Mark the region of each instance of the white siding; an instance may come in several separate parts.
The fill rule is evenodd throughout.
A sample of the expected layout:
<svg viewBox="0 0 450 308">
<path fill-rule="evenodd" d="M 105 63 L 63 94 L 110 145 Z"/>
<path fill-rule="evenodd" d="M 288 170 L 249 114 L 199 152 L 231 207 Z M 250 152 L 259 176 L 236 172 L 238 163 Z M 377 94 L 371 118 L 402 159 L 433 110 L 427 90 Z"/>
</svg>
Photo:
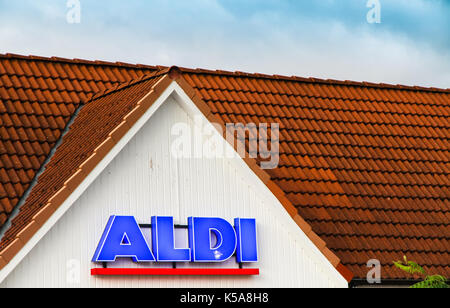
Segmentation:
<svg viewBox="0 0 450 308">
<path fill-rule="evenodd" d="M 5 287 L 295 287 L 347 287 L 347 283 L 303 233 L 271 193 L 240 159 L 191 159 L 175 160 L 169 153 L 171 139 L 170 130 L 173 123 L 182 122 L 193 124 L 192 117 L 178 104 L 179 96 L 172 96 L 161 107 L 54 226 L 10 274 L 0 286 Z M 176 223 L 186 224 L 188 216 L 210 216 L 226 218 L 231 222 L 234 217 L 253 217 L 257 219 L 260 263 L 250 266 L 260 268 L 261 276 L 249 277 L 96 277 L 90 276 L 90 268 L 98 266 L 90 262 L 106 223 L 110 215 L 134 215 L 140 223 L 150 223 L 150 217 L 156 215 L 174 216 Z M 81 277 L 78 284 L 67 278 L 74 270 Z M 235 263 L 231 260 L 224 267 L 236 267 Z M 79 271 L 76 270 L 76 263 L 80 264 Z"/>
</svg>

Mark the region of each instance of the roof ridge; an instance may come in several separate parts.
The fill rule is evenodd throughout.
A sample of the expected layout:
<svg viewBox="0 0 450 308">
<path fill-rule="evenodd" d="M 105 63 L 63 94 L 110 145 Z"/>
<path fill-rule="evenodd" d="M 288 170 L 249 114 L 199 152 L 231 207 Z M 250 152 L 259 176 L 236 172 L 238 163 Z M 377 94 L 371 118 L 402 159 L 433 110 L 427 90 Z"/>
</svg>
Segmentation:
<svg viewBox="0 0 450 308">
<path fill-rule="evenodd" d="M 324 79 L 311 77 L 307 78 L 294 75 L 290 76 L 274 74 L 253 73 L 238 71 L 215 70 L 196 68 L 177 67 L 183 72 L 200 74 L 225 75 L 239 77 L 270 79 L 275 79 L 289 81 L 295 81 L 309 83 L 315 83 L 340 85 L 386 89 L 417 91 L 440 93 L 450 93 L 450 88 L 443 88 L 429 87 L 410 85 L 380 83 L 376 83 L 365 81 L 339 80 L 331 79 Z M 48 57 L 32 55 L 28 55 L 28 56 L 10 53 L 2 54 L 0 52 L 0 59 L 10 59 L 33 60 L 52 62 L 59 62 L 76 64 L 95 65 L 119 67 L 138 68 L 144 68 L 156 70 L 161 70 L 169 68 L 168 66 L 156 66 L 141 64 L 136 64 L 121 62 L 112 62 L 100 60 L 89 60 L 76 58 L 72 59 L 59 57 Z"/>
<path fill-rule="evenodd" d="M 94 65 L 107 66 L 117 67 L 138 68 L 144 68 L 149 69 L 158 70 L 166 68 L 166 66 L 157 66 L 142 64 L 135 64 L 123 62 L 114 62 L 99 60 L 91 60 L 75 58 L 71 59 L 70 58 L 56 57 L 50 57 L 31 55 L 25 56 L 27 55 L 21 55 L 17 54 L 9 53 L 4 54 L 0 53 L 0 59 L 8 59 L 29 60 L 33 60 L 49 62 L 58 62 L 76 64 Z"/>
<path fill-rule="evenodd" d="M 335 85 L 340 85 L 365 87 L 400 90 L 419 91 L 445 93 L 450 93 L 450 88 L 444 88 L 428 87 L 397 84 L 398 85 L 383 83 L 376 83 L 365 81 L 339 80 L 331 79 L 325 79 L 310 77 L 309 78 L 297 76 L 290 76 L 274 74 L 275 75 L 257 73 L 253 73 L 238 71 L 213 70 L 197 68 L 195 69 L 183 67 L 178 67 L 182 72 L 199 74 L 220 75 L 254 78 L 283 80 L 284 81 L 295 81 L 309 83 L 317 83 Z"/>
</svg>

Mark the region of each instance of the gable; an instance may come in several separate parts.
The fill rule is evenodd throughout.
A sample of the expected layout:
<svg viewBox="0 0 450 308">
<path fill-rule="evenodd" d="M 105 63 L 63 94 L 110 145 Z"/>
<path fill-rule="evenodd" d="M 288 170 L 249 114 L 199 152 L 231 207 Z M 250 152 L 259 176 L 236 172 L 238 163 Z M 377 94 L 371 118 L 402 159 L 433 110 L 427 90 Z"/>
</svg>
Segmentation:
<svg viewBox="0 0 450 308">
<path fill-rule="evenodd" d="M 194 158 L 176 159 L 171 155 L 171 146 L 176 136 L 171 135 L 171 128 L 178 123 L 185 123 L 192 129 L 195 123 L 189 111 L 195 109 L 195 105 L 185 106 L 180 95 L 172 95 L 162 105 L 102 171 L 77 200 L 36 245 L 4 282 L 2 286 L 9 287 L 18 285 L 61 286 L 100 286 L 181 287 L 186 285 L 200 287 L 241 287 L 248 286 L 273 287 L 290 286 L 347 287 L 347 282 L 303 232 L 298 227 L 285 210 L 283 206 L 240 157 L 231 158 L 199 159 Z M 217 278 L 200 277 L 193 279 L 166 278 L 154 279 L 142 277 L 138 279 L 120 277 L 104 278 L 90 276 L 89 271 L 93 265 L 90 261 L 107 219 L 111 214 L 134 215 L 140 223 L 149 223 L 150 217 L 156 215 L 174 216 L 176 222 L 184 223 L 188 216 L 203 216 L 222 217 L 230 221 L 235 217 L 256 217 L 258 224 L 258 237 L 260 260 L 256 266 L 260 267 L 261 273 L 259 277 Z M 80 284 L 66 281 L 67 264 L 76 264 L 80 270 Z M 125 260 L 114 266 L 131 266 Z M 50 257 L 46 253 L 57 250 L 61 252 Z M 222 266 L 230 267 L 237 266 L 233 261 Z M 197 110 L 197 116 L 202 114 Z M 228 146 L 223 139 L 224 146 Z"/>
</svg>

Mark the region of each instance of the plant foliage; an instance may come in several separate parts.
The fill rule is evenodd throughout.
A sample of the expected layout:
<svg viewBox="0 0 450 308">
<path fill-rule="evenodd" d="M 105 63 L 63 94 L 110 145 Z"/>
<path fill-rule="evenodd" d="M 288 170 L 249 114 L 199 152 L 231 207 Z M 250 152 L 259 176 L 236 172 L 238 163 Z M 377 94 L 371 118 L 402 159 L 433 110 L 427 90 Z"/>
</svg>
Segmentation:
<svg viewBox="0 0 450 308">
<path fill-rule="evenodd" d="M 416 263 L 412 261 L 408 261 L 405 255 L 403 261 L 395 261 L 394 264 L 396 267 L 412 275 L 419 274 L 426 277 L 424 280 L 410 287 L 411 288 L 450 288 L 450 287 L 447 283 L 447 279 L 443 276 L 439 275 L 428 276 L 425 270 L 421 266 Z"/>
</svg>

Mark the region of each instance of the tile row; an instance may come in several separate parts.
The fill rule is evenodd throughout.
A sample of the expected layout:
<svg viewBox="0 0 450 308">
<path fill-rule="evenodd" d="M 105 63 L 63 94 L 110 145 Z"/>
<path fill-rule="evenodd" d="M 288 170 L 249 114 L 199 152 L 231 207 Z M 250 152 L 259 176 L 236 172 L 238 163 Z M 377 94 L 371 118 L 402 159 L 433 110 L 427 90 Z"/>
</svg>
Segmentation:
<svg viewBox="0 0 450 308">
<path fill-rule="evenodd" d="M 23 76 L 35 78 L 46 78 L 78 80 L 94 81 L 99 82 L 117 82 L 122 83 L 140 77 L 144 73 L 150 73 L 155 70 L 151 68 L 126 67 L 122 68 L 108 65 L 68 63 L 61 62 L 39 61 L 20 60 L 0 59 L 0 75 Z"/>
<path fill-rule="evenodd" d="M 320 211 L 313 216 L 302 208 L 298 210 L 301 213 L 305 212 L 305 216 L 310 215 L 308 216 L 315 220 L 306 219 L 311 223 L 317 234 L 337 237 L 348 236 L 358 236 L 362 238 L 368 237 L 383 238 L 396 238 L 409 239 L 413 238 L 434 239 L 438 238 L 445 240 L 450 240 L 448 232 L 449 226 L 444 224 L 439 225 L 427 224 L 429 225 L 413 224 L 377 223 L 373 223 L 350 221 L 336 221 L 332 223 L 324 221 L 317 221 L 316 218 L 320 212 L 327 212 L 323 208 L 318 210 Z M 372 246 L 371 249 L 378 249 L 378 246 Z M 353 217 L 352 220 L 358 219 L 357 217 Z M 430 241 L 428 245 L 434 245 Z"/>
<path fill-rule="evenodd" d="M 248 78 L 194 74 L 184 74 L 185 78 L 191 86 L 199 89 L 212 90 L 216 90 L 210 92 L 224 92 L 230 90 L 255 94 L 271 94 L 300 96 L 320 98 L 351 99 L 362 101 L 385 101 L 397 103 L 420 103 L 433 105 L 440 104 L 448 106 L 448 95 L 450 91 L 446 90 L 435 92 L 416 91 L 412 89 L 403 90 L 399 88 L 395 89 L 374 87 L 367 87 L 362 84 L 358 86 L 342 85 L 335 85 L 319 83 L 281 80 L 272 80 L 265 78 Z"/>
</svg>

